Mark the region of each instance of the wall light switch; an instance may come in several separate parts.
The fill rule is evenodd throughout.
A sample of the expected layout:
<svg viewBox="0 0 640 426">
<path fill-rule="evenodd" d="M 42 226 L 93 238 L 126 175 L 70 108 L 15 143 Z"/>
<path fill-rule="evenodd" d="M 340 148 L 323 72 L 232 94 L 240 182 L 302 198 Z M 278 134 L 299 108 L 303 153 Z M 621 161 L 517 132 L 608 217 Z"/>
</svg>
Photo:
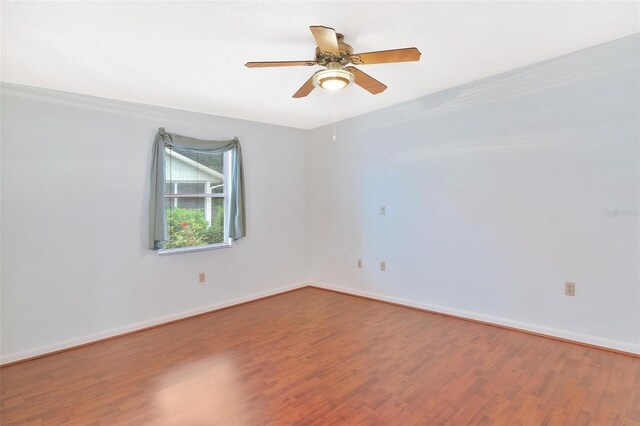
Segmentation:
<svg viewBox="0 0 640 426">
<path fill-rule="evenodd" d="M 382 271 L 386 271 L 386 263 L 385 261 L 381 261 L 380 264 L 380 270 Z"/>
<path fill-rule="evenodd" d="M 205 278 L 205 272 L 201 272 L 199 273 L 198 282 L 200 283 L 204 283 L 206 279 Z"/>
<path fill-rule="evenodd" d="M 362 259 L 358 259 L 357 262 L 357 266 L 358 268 L 362 268 L 363 267 L 363 263 Z"/>
<path fill-rule="evenodd" d="M 384 215 L 386 214 L 386 210 L 385 206 L 381 206 L 380 209 L 380 215 Z"/>
</svg>

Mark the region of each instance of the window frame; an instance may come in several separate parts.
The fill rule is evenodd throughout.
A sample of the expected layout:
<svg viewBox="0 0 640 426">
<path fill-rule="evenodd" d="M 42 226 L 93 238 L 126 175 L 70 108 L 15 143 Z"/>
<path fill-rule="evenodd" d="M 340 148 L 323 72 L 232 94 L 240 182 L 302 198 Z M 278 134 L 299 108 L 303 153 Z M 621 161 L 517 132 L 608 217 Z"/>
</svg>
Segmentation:
<svg viewBox="0 0 640 426">
<path fill-rule="evenodd" d="M 224 220 L 224 235 L 223 242 L 214 244 L 166 249 L 159 249 L 157 252 L 159 256 L 171 255 L 212 250 L 224 249 L 232 247 L 233 241 L 229 236 L 229 213 L 230 209 L 229 190 L 232 183 L 231 178 L 231 149 L 223 153 L 223 168 L 224 184 L 222 193 L 215 193 L 208 197 L 202 198 L 223 198 Z M 193 197 L 193 194 L 179 194 L 171 198 L 184 198 Z M 166 216 L 166 207 L 164 213 Z"/>
</svg>

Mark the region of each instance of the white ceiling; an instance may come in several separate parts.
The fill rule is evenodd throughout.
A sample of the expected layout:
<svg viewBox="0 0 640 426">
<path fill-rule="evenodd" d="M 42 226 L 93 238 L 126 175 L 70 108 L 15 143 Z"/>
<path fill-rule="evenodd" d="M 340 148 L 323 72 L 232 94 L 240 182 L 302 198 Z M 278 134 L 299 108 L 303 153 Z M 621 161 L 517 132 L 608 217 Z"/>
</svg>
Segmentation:
<svg viewBox="0 0 640 426">
<path fill-rule="evenodd" d="M 638 32 L 640 28 L 640 4 L 635 2 L 297 2 L 165 2 L 161 3 L 137 2 L 2 3 L 2 48 L 1 77 L 4 81 L 116 99 L 302 128 L 313 128 L 333 121 L 343 119 Z M 308 25 L 333 26 L 357 52 L 416 46 L 423 53 L 421 62 L 362 66 L 363 70 L 390 86 L 384 93 L 375 96 L 354 85 L 336 94 L 315 89 L 307 98 L 293 99 L 292 95 L 318 67 L 247 69 L 242 65 L 247 61 L 313 59 L 315 45 Z"/>
</svg>

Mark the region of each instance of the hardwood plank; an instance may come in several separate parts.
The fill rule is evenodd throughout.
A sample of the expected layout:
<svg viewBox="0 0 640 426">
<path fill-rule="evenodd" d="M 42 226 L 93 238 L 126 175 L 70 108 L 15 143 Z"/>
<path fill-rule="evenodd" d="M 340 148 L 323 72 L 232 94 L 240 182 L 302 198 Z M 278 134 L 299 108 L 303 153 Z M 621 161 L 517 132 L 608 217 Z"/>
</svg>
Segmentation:
<svg viewBox="0 0 640 426">
<path fill-rule="evenodd" d="M 0 417 L 2 425 L 48 424 L 253 424 L 492 424 L 496 425 L 563 424 L 617 424 L 640 425 L 640 359 L 491 326 L 311 288 L 296 291 L 0 369 Z"/>
</svg>

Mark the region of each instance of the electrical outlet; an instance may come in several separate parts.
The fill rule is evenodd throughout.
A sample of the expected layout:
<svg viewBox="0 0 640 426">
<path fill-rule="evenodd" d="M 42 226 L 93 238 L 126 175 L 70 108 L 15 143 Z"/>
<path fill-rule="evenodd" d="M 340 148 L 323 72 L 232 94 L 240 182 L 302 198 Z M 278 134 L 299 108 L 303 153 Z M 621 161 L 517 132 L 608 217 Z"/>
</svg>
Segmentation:
<svg viewBox="0 0 640 426">
<path fill-rule="evenodd" d="M 362 259 L 358 259 L 357 262 L 357 266 L 358 268 L 362 268 L 363 267 L 363 263 Z"/>
<path fill-rule="evenodd" d="M 205 272 L 201 272 L 199 273 L 198 282 L 200 283 L 204 283 L 206 279 L 205 278 Z"/>
<path fill-rule="evenodd" d="M 386 271 L 386 263 L 385 261 L 381 261 L 380 264 L 380 270 L 382 271 Z"/>
<path fill-rule="evenodd" d="M 380 215 L 385 215 L 386 213 L 386 208 L 385 206 L 381 206 L 380 209 Z"/>
<path fill-rule="evenodd" d="M 569 281 L 565 282 L 565 295 L 568 296 L 575 296 L 576 292 L 576 286 L 575 282 L 567 282 Z"/>
</svg>

